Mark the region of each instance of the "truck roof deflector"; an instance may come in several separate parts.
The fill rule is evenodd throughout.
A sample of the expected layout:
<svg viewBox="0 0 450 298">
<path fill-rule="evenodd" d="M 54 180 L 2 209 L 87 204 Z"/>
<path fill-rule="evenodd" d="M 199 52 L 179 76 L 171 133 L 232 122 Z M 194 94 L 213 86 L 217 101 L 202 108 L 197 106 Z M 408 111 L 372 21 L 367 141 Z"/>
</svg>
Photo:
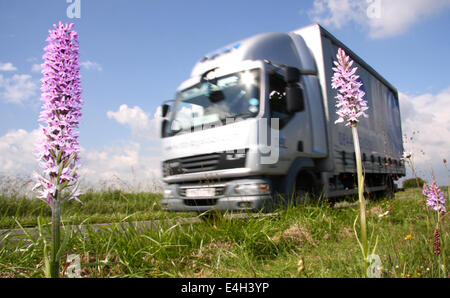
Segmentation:
<svg viewBox="0 0 450 298">
<path fill-rule="evenodd" d="M 206 71 L 201 75 L 201 80 L 199 81 L 204 82 L 206 77 L 209 73 L 214 71 L 220 67 L 215 67 Z"/>
</svg>

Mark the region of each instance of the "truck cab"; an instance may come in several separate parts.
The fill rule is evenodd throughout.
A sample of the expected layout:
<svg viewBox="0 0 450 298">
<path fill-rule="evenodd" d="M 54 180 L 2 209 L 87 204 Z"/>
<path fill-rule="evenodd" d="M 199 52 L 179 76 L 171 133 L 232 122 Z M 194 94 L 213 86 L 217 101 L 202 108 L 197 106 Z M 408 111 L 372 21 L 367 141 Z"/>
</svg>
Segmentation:
<svg viewBox="0 0 450 298">
<path fill-rule="evenodd" d="M 233 43 L 206 55 L 195 66 L 189 78 L 178 86 L 175 100 L 162 106 L 162 122 L 161 129 L 163 161 L 162 166 L 163 180 L 165 184 L 164 197 L 161 203 L 163 209 L 173 211 L 239 210 L 270 208 L 305 193 L 333 195 L 328 183 L 341 174 L 335 165 L 336 155 L 334 151 L 332 131 L 329 127 L 330 120 L 327 89 L 323 86 L 324 72 L 311 49 L 300 34 L 290 33 L 264 33 Z M 342 186 L 342 180 L 335 184 Z"/>
</svg>

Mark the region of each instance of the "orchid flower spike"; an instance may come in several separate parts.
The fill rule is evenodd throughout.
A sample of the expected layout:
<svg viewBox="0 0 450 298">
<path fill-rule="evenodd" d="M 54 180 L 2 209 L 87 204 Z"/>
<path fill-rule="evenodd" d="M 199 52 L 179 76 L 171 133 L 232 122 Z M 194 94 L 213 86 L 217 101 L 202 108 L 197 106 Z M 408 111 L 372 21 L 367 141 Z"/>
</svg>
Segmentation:
<svg viewBox="0 0 450 298">
<path fill-rule="evenodd" d="M 340 118 L 334 122 L 337 123 L 347 121 L 346 126 L 357 125 L 359 116 L 369 117 L 365 112 L 368 108 L 367 103 L 363 98 L 365 94 L 360 88 L 363 84 L 358 81 L 359 76 L 355 74 L 357 67 L 351 68 L 353 62 L 340 47 L 337 54 L 337 61 L 333 61 L 336 67 L 332 68 L 334 72 L 331 85 L 333 89 L 338 89 L 338 94 L 336 97 L 337 101 L 336 106 L 337 110 L 336 112 Z"/>
</svg>

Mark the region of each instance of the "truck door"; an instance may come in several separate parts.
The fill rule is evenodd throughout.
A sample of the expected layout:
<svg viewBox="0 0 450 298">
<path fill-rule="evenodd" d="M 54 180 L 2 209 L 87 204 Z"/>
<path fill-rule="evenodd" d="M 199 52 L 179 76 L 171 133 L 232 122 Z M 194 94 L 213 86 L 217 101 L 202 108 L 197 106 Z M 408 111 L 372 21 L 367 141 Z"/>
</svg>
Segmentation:
<svg viewBox="0 0 450 298">
<path fill-rule="evenodd" d="M 308 105 L 308 101 L 305 97 L 305 108 L 303 111 L 292 114 L 287 111 L 287 105 L 285 93 L 286 83 L 283 76 L 277 72 L 269 74 L 269 92 L 268 90 L 270 111 L 271 118 L 279 118 L 280 140 L 280 160 L 287 160 L 291 161 L 296 157 L 305 153 L 311 153 L 311 127 L 309 122 Z"/>
</svg>

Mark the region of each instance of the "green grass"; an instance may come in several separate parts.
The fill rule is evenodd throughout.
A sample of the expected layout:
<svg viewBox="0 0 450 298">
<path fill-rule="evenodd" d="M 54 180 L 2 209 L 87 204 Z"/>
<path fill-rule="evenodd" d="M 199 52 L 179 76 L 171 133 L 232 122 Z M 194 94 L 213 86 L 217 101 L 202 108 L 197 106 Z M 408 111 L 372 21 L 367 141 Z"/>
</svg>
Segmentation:
<svg viewBox="0 0 450 298">
<path fill-rule="evenodd" d="M 89 192 L 82 194 L 79 198 L 82 203 L 73 200 L 64 203 L 62 209 L 62 219 L 65 224 L 77 224 L 84 223 L 88 224 L 127 221 L 135 221 L 148 220 L 165 216 L 170 216 L 161 210 L 159 202 L 161 198 L 161 194 L 147 193 L 127 193 L 117 190 L 109 190 L 101 192 Z M 16 227 L 16 218 L 20 222 L 23 227 L 33 227 L 37 225 L 36 217 L 42 215 L 46 221 L 50 221 L 51 215 L 51 210 L 47 204 L 38 199 L 20 198 L 0 195 L 0 229 L 11 228 Z M 171 216 L 177 216 L 180 214 L 172 214 Z"/>
<path fill-rule="evenodd" d="M 201 222 L 180 225 L 161 221 L 152 229 L 140 230 L 129 226 L 122 232 L 115 226 L 85 233 L 74 232 L 68 241 L 63 258 L 70 254 L 78 254 L 81 260 L 82 277 L 364 277 L 364 267 L 361 261 L 361 253 L 354 234 L 353 224 L 360 210 L 357 205 L 345 208 L 335 209 L 323 203 L 310 203 L 305 205 L 280 209 L 275 216 L 235 219 L 219 216 Z M 444 277 L 439 268 L 439 259 L 433 252 L 434 213 L 424 207 L 425 201 L 417 188 L 397 193 L 397 200 L 378 200 L 367 205 L 369 234 L 373 231 L 372 246 L 378 236 L 377 253 L 381 259 L 384 277 Z M 99 218 L 113 220 L 140 212 L 154 213 L 155 217 L 163 218 L 193 214 L 163 213 L 158 206 L 159 196 L 148 194 L 97 193 L 83 198 L 83 205 L 72 202 L 66 207 L 65 218 L 70 218 L 70 212 L 78 213 L 79 219 L 98 214 Z M 6 239 L 7 245 L 0 245 L 0 277 L 43 277 L 43 238 L 29 242 L 24 235 L 21 239 Z M 446 256 L 450 255 L 448 240 L 449 218 L 444 216 L 441 232 L 443 244 L 446 248 Z M 35 208 L 26 206 L 25 220 L 32 222 L 32 217 L 38 215 L 40 210 L 32 212 Z M 304 259 L 304 271 L 298 275 L 298 261 Z M 390 213 L 381 219 L 377 216 L 388 209 Z M 21 214 L 17 214 L 16 220 L 22 222 Z M 405 240 L 406 235 L 412 235 L 412 240 Z M 110 215 L 117 210 L 121 215 Z M 2 203 L 2 215 L 5 211 Z"/>
</svg>

